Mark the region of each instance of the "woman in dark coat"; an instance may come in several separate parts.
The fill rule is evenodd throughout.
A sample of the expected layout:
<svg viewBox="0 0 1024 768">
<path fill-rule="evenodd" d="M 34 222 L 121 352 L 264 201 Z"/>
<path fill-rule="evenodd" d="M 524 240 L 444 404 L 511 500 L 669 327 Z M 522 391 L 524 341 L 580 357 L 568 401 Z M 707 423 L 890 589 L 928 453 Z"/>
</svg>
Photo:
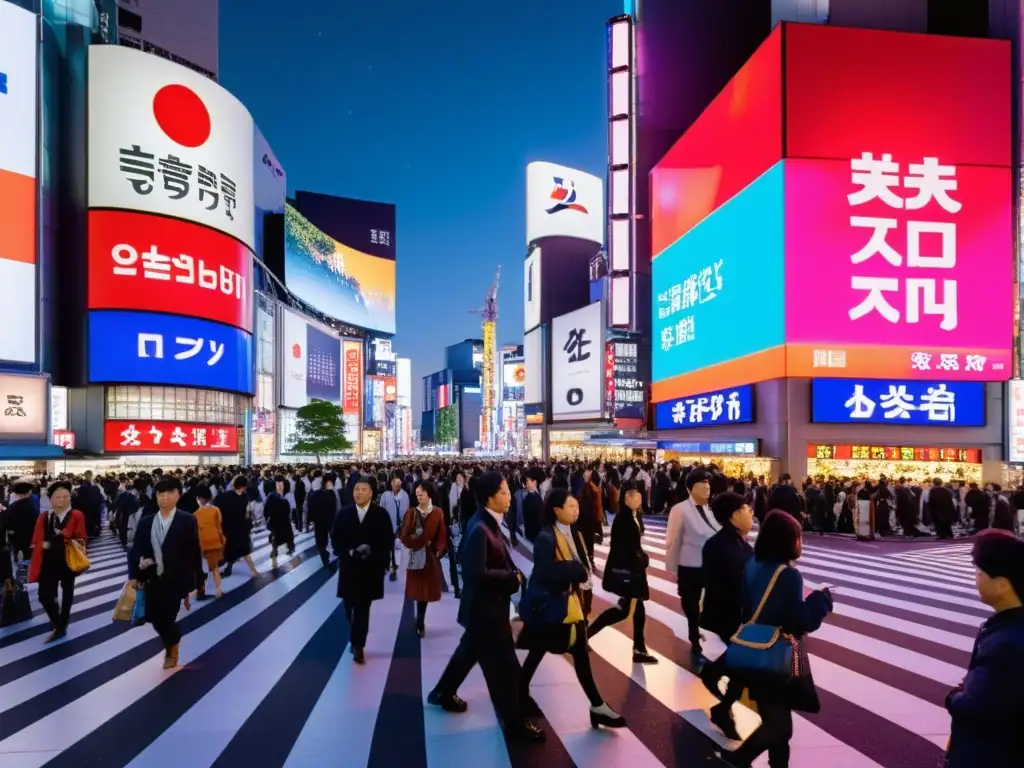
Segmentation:
<svg viewBox="0 0 1024 768">
<path fill-rule="evenodd" d="M 243 559 L 254 577 L 259 574 L 252 560 L 251 518 L 248 512 L 248 479 L 240 474 L 232 482 L 230 489 L 217 495 L 216 501 L 222 516 L 222 527 L 226 540 L 223 557 L 226 565 L 222 573 L 222 577 L 231 576 L 234 562 Z"/>
<path fill-rule="evenodd" d="M 802 575 L 792 564 L 802 554 L 802 533 L 800 523 L 786 511 L 772 510 L 766 517 L 755 544 L 754 559 L 748 562 L 744 571 L 742 621 L 749 623 L 763 600 L 756 624 L 779 628 L 783 632 L 799 639 L 818 629 L 827 615 L 832 611 L 833 601 L 828 589 L 813 592 L 804 599 Z M 796 710 L 816 712 L 820 709 L 812 680 L 807 686 L 779 688 L 761 683 L 750 686 L 749 690 L 761 716 L 761 724 L 738 749 L 721 753 L 720 757 L 726 764 L 738 768 L 749 768 L 757 757 L 767 751 L 772 768 L 789 766 L 790 740 L 793 734 L 792 712 Z"/>
<path fill-rule="evenodd" d="M 267 494 L 264 506 L 264 514 L 271 544 L 271 559 L 275 567 L 279 545 L 286 545 L 288 556 L 293 555 L 295 550 L 294 533 L 291 518 L 291 505 L 286 497 L 289 491 L 289 481 L 282 476 L 278 475 L 271 484 L 269 480 L 264 483 Z"/>
<path fill-rule="evenodd" d="M 624 483 L 622 490 L 623 504 L 612 525 L 610 537 L 610 551 L 605 565 L 602 584 L 604 589 L 620 597 L 618 604 L 607 609 L 591 624 L 589 631 L 590 638 L 603 629 L 626 619 L 632 614 L 633 628 L 633 663 L 656 664 L 658 659 L 647 651 L 644 634 L 645 624 L 645 613 L 644 602 L 650 598 L 646 572 L 649 562 L 649 556 L 643 551 L 640 522 L 645 487 L 643 482 L 631 481 Z"/>
<path fill-rule="evenodd" d="M 425 616 L 427 603 L 441 601 L 443 577 L 440 560 L 447 550 L 447 535 L 443 511 L 434 504 L 432 487 L 428 481 L 418 481 L 414 489 L 417 505 L 407 510 L 401 523 L 400 540 L 406 550 L 406 566 L 407 570 L 405 590 L 406 598 L 416 602 L 416 622 L 417 632 L 422 639 L 425 633 Z"/>
</svg>

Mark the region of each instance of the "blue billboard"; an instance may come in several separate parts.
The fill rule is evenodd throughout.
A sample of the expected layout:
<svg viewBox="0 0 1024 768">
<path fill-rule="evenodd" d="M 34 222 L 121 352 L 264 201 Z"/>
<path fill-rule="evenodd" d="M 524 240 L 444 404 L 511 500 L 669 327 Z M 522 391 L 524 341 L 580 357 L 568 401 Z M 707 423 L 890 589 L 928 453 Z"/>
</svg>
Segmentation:
<svg viewBox="0 0 1024 768">
<path fill-rule="evenodd" d="M 720 391 L 698 394 L 657 403 L 655 407 L 655 429 L 677 429 L 752 423 L 755 419 L 753 385 L 744 385 Z"/>
<path fill-rule="evenodd" d="M 233 327 L 199 319 L 143 312 L 89 311 L 88 352 L 88 383 L 126 383 L 192 387 L 225 390 L 251 395 L 255 393 L 251 335 Z"/>
<path fill-rule="evenodd" d="M 785 340 L 784 313 L 784 179 L 781 161 L 658 255 L 652 262 L 652 379 L 658 382 L 783 345 Z"/>
<path fill-rule="evenodd" d="M 985 383 L 957 381 L 945 382 L 900 380 L 848 379 L 815 379 L 812 383 L 812 422 L 894 424 L 920 426 L 956 426 L 971 427 L 984 426 L 986 422 L 986 396 Z"/>
<path fill-rule="evenodd" d="M 307 353 L 306 394 L 308 398 L 324 400 L 339 405 L 341 404 L 341 384 L 342 376 L 341 343 L 339 339 L 321 331 L 310 323 L 307 323 Z"/>
</svg>

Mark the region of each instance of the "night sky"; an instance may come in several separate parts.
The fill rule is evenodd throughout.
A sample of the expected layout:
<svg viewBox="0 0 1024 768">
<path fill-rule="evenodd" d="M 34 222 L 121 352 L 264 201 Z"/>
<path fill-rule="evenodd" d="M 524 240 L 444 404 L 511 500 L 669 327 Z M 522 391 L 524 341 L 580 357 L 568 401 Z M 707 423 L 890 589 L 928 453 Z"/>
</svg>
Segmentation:
<svg viewBox="0 0 1024 768">
<path fill-rule="evenodd" d="M 397 203 L 397 354 L 412 358 L 414 427 L 418 428 L 423 376 L 443 367 L 443 347 L 480 334 L 479 318 L 468 310 L 482 306 L 497 265 L 501 264 L 499 343 L 522 343 L 523 261 L 525 254 L 525 165 L 533 160 L 549 160 L 604 176 L 606 159 L 606 80 L 605 21 L 622 11 L 622 0 L 522 0 L 514 4 L 463 0 L 423 3 L 406 0 L 315 0 L 287 5 L 278 0 L 220 0 L 220 82 L 246 104 L 287 172 L 290 193 L 298 189 Z"/>
</svg>

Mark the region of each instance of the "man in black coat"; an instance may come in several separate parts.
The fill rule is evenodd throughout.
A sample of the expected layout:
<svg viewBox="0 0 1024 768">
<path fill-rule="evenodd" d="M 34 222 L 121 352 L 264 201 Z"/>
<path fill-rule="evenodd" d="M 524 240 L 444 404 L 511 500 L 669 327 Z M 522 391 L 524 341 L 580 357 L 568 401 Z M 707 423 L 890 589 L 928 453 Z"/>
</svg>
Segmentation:
<svg viewBox="0 0 1024 768">
<path fill-rule="evenodd" d="M 499 472 L 488 471 L 475 478 L 474 484 L 480 508 L 467 524 L 460 550 L 464 582 L 457 620 L 465 630 L 458 646 L 437 684 L 428 696 L 427 702 L 453 713 L 465 712 L 469 706 L 456 693 L 475 664 L 480 664 L 492 703 L 508 738 L 523 741 L 542 741 L 546 734 L 523 716 L 518 683 L 521 671 L 510 626 L 510 599 L 525 579 L 514 564 L 500 530 L 500 525 L 511 504 L 511 495 L 506 482 Z"/>
<path fill-rule="evenodd" d="M 804 503 L 796 489 L 792 485 L 791 475 L 783 473 L 779 482 L 771 492 L 768 502 L 768 510 L 780 509 L 788 513 L 799 521 L 803 522 L 804 512 Z"/>
<path fill-rule="evenodd" d="M 311 492 L 307 499 L 308 519 L 314 528 L 316 545 L 324 567 L 328 566 L 330 559 L 328 548 L 329 537 L 339 508 L 339 499 L 334 487 L 338 477 L 332 472 L 327 472 L 322 476 L 320 488 Z"/>
<path fill-rule="evenodd" d="M 76 492 L 73 507 L 83 512 L 86 519 L 87 535 L 91 538 L 101 535 L 101 528 L 102 508 L 105 502 L 101 490 L 92 483 L 93 475 L 91 471 L 87 471 Z"/>
<path fill-rule="evenodd" d="M 168 477 L 155 484 L 155 495 L 159 510 L 157 514 L 144 517 L 139 523 L 128 558 L 129 577 L 145 590 L 146 618 L 162 640 L 165 650 L 164 669 L 171 669 L 178 665 L 181 634 L 175 621 L 183 599 L 186 610 L 190 610 L 190 593 L 196 589 L 196 575 L 202 571 L 202 557 L 196 520 L 194 516 L 176 508 L 181 495 L 181 483 L 177 478 Z"/>
<path fill-rule="evenodd" d="M 331 539 L 334 551 L 339 558 L 338 581 L 338 597 L 342 599 L 350 627 L 350 644 L 355 663 L 363 664 L 365 660 L 364 650 L 369 628 L 370 609 L 373 601 L 383 599 L 385 575 L 390 566 L 395 534 L 389 514 L 380 506 L 372 503 L 372 488 L 367 478 L 359 477 L 351 490 L 355 503 L 340 510 L 334 523 Z"/>
</svg>

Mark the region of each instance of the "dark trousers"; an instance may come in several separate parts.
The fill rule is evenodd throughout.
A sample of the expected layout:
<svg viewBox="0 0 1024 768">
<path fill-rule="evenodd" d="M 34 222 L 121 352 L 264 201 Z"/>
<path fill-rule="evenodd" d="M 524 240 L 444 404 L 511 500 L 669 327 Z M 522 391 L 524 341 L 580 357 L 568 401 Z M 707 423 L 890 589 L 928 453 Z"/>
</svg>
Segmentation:
<svg viewBox="0 0 1024 768">
<path fill-rule="evenodd" d="M 67 629 L 74 598 L 75 576 L 70 570 L 65 569 L 63 573 L 49 579 L 45 575 L 39 580 L 38 591 L 38 596 L 40 603 L 47 614 L 54 629 Z M 58 585 L 61 589 L 61 598 L 59 608 L 57 597 Z"/>
<path fill-rule="evenodd" d="M 521 671 L 509 623 L 505 622 L 499 626 L 467 628 L 435 688 L 442 696 L 455 695 L 474 665 L 480 665 L 495 712 L 506 727 L 517 724 L 521 719 L 518 683 Z"/>
<path fill-rule="evenodd" d="M 457 561 L 457 554 L 453 549 L 448 552 L 447 558 L 449 565 L 449 574 L 450 586 L 451 586 L 455 596 L 457 597 L 461 594 L 459 582 L 459 577 Z"/>
<path fill-rule="evenodd" d="M 180 643 L 181 634 L 176 622 L 177 617 L 181 604 L 181 598 L 165 587 L 157 578 L 146 583 L 145 588 L 146 612 L 146 619 L 151 624 L 163 643 L 164 647 L 168 649 Z"/>
<path fill-rule="evenodd" d="M 720 690 L 719 683 L 723 676 L 727 676 L 728 672 L 725 667 L 725 652 L 719 658 L 707 664 L 701 672 L 701 678 L 709 688 L 713 686 L 716 691 Z M 725 693 L 721 697 L 721 703 L 728 711 L 732 705 L 740 700 L 745 686 L 733 674 L 729 679 Z M 724 636 L 723 640 L 728 647 L 729 638 Z"/>
<path fill-rule="evenodd" d="M 423 629 L 425 625 L 425 617 L 428 603 L 424 601 L 417 601 L 416 606 L 416 625 L 418 629 Z"/>
<path fill-rule="evenodd" d="M 793 734 L 792 710 L 777 701 L 766 699 L 755 699 L 761 718 L 761 724 L 732 755 L 733 762 L 745 765 L 750 763 L 764 752 L 768 752 L 770 768 L 788 768 L 790 752 L 789 742 Z"/>
<path fill-rule="evenodd" d="M 361 649 L 365 648 L 369 627 L 370 611 L 372 603 L 368 601 L 356 601 L 344 600 L 344 608 L 350 627 L 350 642 L 353 649 Z"/>
<path fill-rule="evenodd" d="M 578 681 L 592 706 L 597 707 L 602 704 L 603 700 L 597 688 L 592 669 L 588 644 L 588 636 L 585 622 L 578 622 L 576 626 L 576 642 L 568 652 L 571 656 Z M 534 649 L 530 651 L 523 664 L 519 684 L 519 696 L 521 701 L 530 695 L 529 690 L 532 679 L 547 651 Z"/>
<path fill-rule="evenodd" d="M 700 600 L 702 595 L 704 584 L 703 572 L 701 568 L 684 567 L 680 566 L 677 570 L 677 587 L 682 609 L 686 617 L 688 626 L 688 637 L 692 652 L 698 654 L 701 650 L 701 642 L 699 628 Z"/>
<path fill-rule="evenodd" d="M 328 566 L 330 558 L 328 550 L 329 535 L 330 531 L 329 528 L 323 525 L 315 526 L 315 540 L 316 546 L 323 564 Z"/>
<path fill-rule="evenodd" d="M 636 598 L 620 598 L 617 604 L 603 611 L 590 626 L 588 634 L 592 637 L 604 628 L 618 623 L 628 618 L 631 610 L 633 614 L 633 645 L 634 651 L 643 652 L 647 651 L 645 640 L 645 612 L 644 601 Z"/>
</svg>

